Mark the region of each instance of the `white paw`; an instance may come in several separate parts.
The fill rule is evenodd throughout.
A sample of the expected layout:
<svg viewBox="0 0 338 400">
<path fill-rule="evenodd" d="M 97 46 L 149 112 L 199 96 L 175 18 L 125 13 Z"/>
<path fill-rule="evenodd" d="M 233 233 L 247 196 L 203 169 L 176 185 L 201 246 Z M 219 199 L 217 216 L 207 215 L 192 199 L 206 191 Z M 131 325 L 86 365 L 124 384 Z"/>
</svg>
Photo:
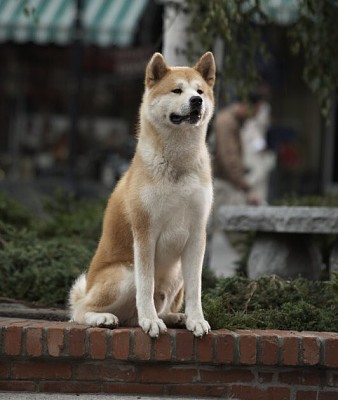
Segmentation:
<svg viewBox="0 0 338 400">
<path fill-rule="evenodd" d="M 186 323 L 186 326 L 188 330 L 193 332 L 194 336 L 199 337 L 204 336 L 202 335 L 208 334 L 211 329 L 209 324 L 206 320 L 202 319 L 197 320 L 189 319 L 188 319 Z"/>
<path fill-rule="evenodd" d="M 139 324 L 145 333 L 149 334 L 149 336 L 154 337 L 158 337 L 160 333 L 164 333 L 168 331 L 167 330 L 165 323 L 160 319 L 159 318 L 155 319 L 154 319 L 143 318 L 139 319 Z"/>
<path fill-rule="evenodd" d="M 119 322 L 118 318 L 114 315 L 110 313 L 87 312 L 85 315 L 85 320 L 86 324 L 93 326 L 99 326 L 116 327 L 118 326 Z"/>
</svg>

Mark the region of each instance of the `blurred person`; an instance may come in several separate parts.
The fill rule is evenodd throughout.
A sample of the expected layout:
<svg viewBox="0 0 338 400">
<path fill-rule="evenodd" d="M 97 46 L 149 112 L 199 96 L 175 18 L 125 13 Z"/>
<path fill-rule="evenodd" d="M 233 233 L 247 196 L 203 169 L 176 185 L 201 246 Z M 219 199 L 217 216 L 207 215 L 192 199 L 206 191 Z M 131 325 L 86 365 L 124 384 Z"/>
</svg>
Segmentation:
<svg viewBox="0 0 338 400">
<path fill-rule="evenodd" d="M 243 157 L 243 146 L 241 136 L 241 131 L 245 122 L 251 117 L 255 116 L 259 108 L 261 98 L 257 95 L 251 95 L 247 101 L 238 101 L 225 108 L 220 110 L 216 115 L 214 126 L 215 140 L 214 177 L 214 195 L 213 218 L 211 222 L 210 263 L 210 267 L 218 276 L 231 276 L 236 274 L 236 265 L 240 259 L 240 254 L 231 242 L 230 235 L 225 233 L 217 228 L 217 217 L 220 207 L 224 205 L 259 205 L 263 203 L 263 199 L 254 189 L 249 183 Z"/>
<path fill-rule="evenodd" d="M 268 148 L 266 135 L 271 124 L 271 107 L 268 101 L 268 94 L 265 94 L 264 98 L 260 101 L 256 114 L 246 120 L 241 131 L 241 135 L 243 154 L 243 162 L 246 173 L 246 180 L 254 193 L 261 199 L 262 203 L 267 203 L 268 198 L 270 175 L 276 164 L 276 154 Z"/>
<path fill-rule="evenodd" d="M 245 122 L 251 117 L 255 116 L 259 108 L 260 104 L 259 96 L 251 95 L 248 102 L 241 101 L 234 103 L 218 112 L 215 119 L 215 153 L 214 168 L 215 200 L 214 206 L 216 207 L 219 200 L 222 204 L 235 205 L 242 205 L 246 204 L 255 205 L 261 204 L 263 200 L 254 191 L 247 179 L 247 171 L 244 164 L 243 151 L 243 145 L 241 136 L 241 132 Z"/>
</svg>

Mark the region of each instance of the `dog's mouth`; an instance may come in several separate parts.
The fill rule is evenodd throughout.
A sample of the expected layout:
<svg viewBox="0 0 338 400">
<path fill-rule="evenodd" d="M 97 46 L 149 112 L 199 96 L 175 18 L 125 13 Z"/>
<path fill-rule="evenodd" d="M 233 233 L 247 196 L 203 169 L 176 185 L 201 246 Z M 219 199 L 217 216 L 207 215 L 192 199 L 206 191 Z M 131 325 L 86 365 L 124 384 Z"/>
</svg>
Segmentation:
<svg viewBox="0 0 338 400">
<path fill-rule="evenodd" d="M 201 117 L 202 117 L 201 110 L 199 110 L 195 109 L 197 110 L 192 110 L 189 114 L 185 115 L 180 115 L 175 113 L 171 113 L 169 118 L 172 123 L 178 125 L 186 121 L 191 124 L 195 124 L 200 121 Z"/>
</svg>

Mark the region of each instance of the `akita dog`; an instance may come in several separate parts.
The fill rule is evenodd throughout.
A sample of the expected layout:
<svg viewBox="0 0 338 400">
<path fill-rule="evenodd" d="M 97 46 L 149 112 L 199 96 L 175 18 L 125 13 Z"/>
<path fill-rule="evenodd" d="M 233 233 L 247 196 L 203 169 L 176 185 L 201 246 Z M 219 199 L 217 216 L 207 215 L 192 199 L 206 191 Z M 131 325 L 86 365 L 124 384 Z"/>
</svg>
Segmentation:
<svg viewBox="0 0 338 400">
<path fill-rule="evenodd" d="M 145 332 L 155 338 L 166 331 L 166 325 L 184 324 L 196 336 L 202 336 L 210 330 L 208 322 L 204 319 L 201 302 L 201 281 L 202 265 L 206 242 L 206 225 L 211 208 L 213 195 L 210 160 L 206 144 L 207 127 L 214 110 L 213 88 L 215 81 L 215 62 L 211 52 L 206 52 L 194 67 L 169 67 L 160 53 L 155 53 L 146 67 L 145 82 L 145 91 L 140 109 L 137 148 L 129 169 L 118 183 L 110 198 L 104 215 L 102 235 L 88 271 L 77 279 L 70 292 L 69 300 L 72 320 L 94 326 L 135 326 L 139 324 Z M 185 292 L 185 314 L 179 313 Z"/>
</svg>

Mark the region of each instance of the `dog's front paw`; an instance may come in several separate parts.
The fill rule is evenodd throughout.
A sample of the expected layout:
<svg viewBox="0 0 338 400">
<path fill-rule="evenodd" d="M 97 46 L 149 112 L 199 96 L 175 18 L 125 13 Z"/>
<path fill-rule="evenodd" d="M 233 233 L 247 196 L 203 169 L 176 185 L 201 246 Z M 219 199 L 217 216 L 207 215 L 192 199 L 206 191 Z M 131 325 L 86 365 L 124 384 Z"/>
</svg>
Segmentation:
<svg viewBox="0 0 338 400">
<path fill-rule="evenodd" d="M 93 326 L 106 327 L 114 328 L 118 326 L 119 322 L 118 318 L 113 314 L 109 313 L 108 313 L 87 312 L 85 315 L 85 320 L 86 324 Z"/>
<path fill-rule="evenodd" d="M 195 320 L 193 319 L 188 319 L 186 323 L 186 327 L 188 330 L 193 332 L 194 336 L 199 337 L 204 336 L 202 335 L 208 334 L 211 329 L 209 324 L 206 320 L 202 319 Z"/>
<path fill-rule="evenodd" d="M 158 337 L 160 333 L 165 333 L 167 332 L 167 328 L 163 320 L 159 319 L 160 318 L 154 319 L 142 318 L 139 320 L 139 324 L 145 333 L 149 334 L 149 336 L 154 337 Z"/>
</svg>

